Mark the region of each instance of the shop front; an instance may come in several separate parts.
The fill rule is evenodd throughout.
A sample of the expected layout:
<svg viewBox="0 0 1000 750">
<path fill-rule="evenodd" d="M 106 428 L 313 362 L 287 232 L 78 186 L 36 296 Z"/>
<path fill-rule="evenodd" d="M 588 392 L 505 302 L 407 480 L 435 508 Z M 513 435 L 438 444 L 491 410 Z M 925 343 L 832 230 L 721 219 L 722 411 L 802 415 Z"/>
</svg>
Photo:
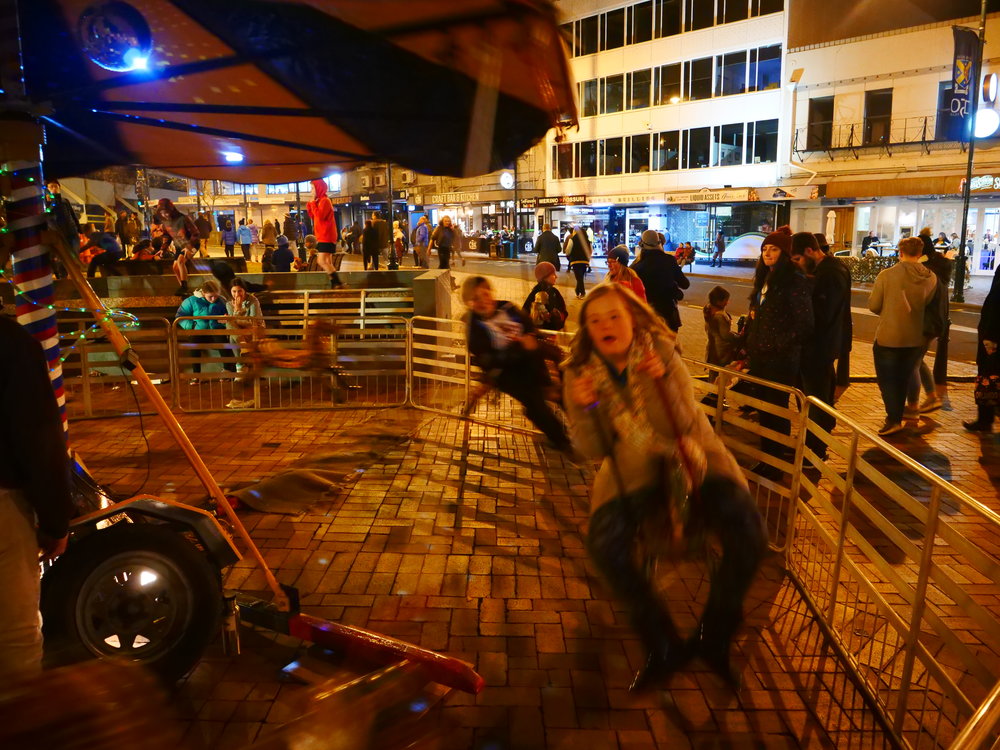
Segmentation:
<svg viewBox="0 0 1000 750">
<path fill-rule="evenodd" d="M 842 183 L 832 182 L 827 186 L 827 198 L 823 204 L 822 217 L 826 225 L 833 226 L 841 214 L 846 216 L 843 247 L 858 256 L 866 239 L 872 232 L 879 241 L 867 243 L 877 252 L 892 252 L 902 238 L 918 235 L 924 227 L 929 227 L 936 242 L 942 233 L 950 248 L 957 248 L 961 231 L 963 203 L 960 196 L 964 185 L 964 176 L 956 174 L 947 176 L 846 182 Z M 966 236 L 966 252 L 969 258 L 969 272 L 974 275 L 992 275 L 997 266 L 1000 235 L 1000 174 L 978 174 L 972 179 Z M 906 194 L 911 191 L 932 190 L 936 192 Z"/>
<path fill-rule="evenodd" d="M 674 244 L 688 242 L 703 254 L 711 252 L 717 232 L 722 231 L 728 242 L 750 232 L 768 231 L 787 214 L 787 199 L 776 201 L 761 200 L 761 188 L 727 189 L 625 195 L 548 197 L 539 200 L 538 206 L 546 209 L 545 219 L 561 237 L 572 227 L 581 227 L 591 236 L 595 255 L 603 255 L 618 244 L 625 244 L 634 252 L 644 230 L 652 229 L 669 236 Z"/>
</svg>

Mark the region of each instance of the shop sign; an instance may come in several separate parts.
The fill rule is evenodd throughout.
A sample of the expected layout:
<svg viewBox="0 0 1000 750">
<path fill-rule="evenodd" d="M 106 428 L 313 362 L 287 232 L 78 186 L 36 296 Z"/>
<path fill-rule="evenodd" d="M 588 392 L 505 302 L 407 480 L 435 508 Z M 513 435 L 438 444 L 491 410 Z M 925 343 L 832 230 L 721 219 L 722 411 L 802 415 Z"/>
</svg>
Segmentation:
<svg viewBox="0 0 1000 750">
<path fill-rule="evenodd" d="M 352 196 L 348 195 L 343 196 L 327 196 L 330 198 L 332 205 L 346 205 L 352 203 Z"/>
<path fill-rule="evenodd" d="M 820 186 L 815 185 L 809 186 L 773 186 L 758 188 L 749 188 L 749 201 L 794 200 L 819 200 L 821 192 Z"/>
<path fill-rule="evenodd" d="M 548 197 L 542 197 L 538 198 L 537 203 L 538 207 L 552 207 L 562 205 L 562 198 L 559 196 L 550 196 Z"/>
<path fill-rule="evenodd" d="M 571 196 L 564 196 L 562 205 L 570 206 L 577 205 L 583 205 L 587 204 L 588 200 L 586 195 L 573 195 Z"/>
<path fill-rule="evenodd" d="M 480 201 L 480 192 L 453 192 L 455 193 L 431 194 L 426 197 L 426 203 L 435 204 L 470 203 Z"/>
<path fill-rule="evenodd" d="M 1000 191 L 1000 176 L 986 175 L 980 175 L 972 178 L 970 185 L 970 192 L 989 192 Z"/>
<path fill-rule="evenodd" d="M 537 207 L 543 207 L 567 206 L 586 205 L 588 202 L 588 196 L 584 195 L 571 195 L 569 196 L 555 196 L 541 197 L 537 199 Z"/>
<path fill-rule="evenodd" d="M 528 198 L 519 200 L 519 209 L 535 209 L 538 205 L 538 198 Z"/>
<path fill-rule="evenodd" d="M 664 193 L 655 193 L 653 194 L 625 194 L 601 196 L 591 196 L 591 201 L 597 203 L 620 204 L 639 204 L 660 203 L 664 202 Z"/>
<path fill-rule="evenodd" d="M 665 193 L 664 198 L 665 202 L 673 204 L 687 203 L 736 202 L 749 200 L 750 188 L 744 188 L 734 189 L 730 188 L 716 189 L 702 188 L 701 190 L 689 192 Z"/>
</svg>

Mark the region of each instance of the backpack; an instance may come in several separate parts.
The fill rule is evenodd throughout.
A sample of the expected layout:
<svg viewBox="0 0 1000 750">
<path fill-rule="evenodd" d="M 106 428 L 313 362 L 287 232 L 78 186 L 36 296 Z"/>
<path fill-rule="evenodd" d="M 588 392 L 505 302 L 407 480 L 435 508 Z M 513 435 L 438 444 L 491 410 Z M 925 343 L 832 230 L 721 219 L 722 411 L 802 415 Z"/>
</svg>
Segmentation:
<svg viewBox="0 0 1000 750">
<path fill-rule="evenodd" d="M 923 318 L 923 335 L 929 341 L 939 337 L 944 333 L 948 320 L 948 305 L 947 292 L 940 280 L 936 278 L 936 285 L 934 293 L 924 309 Z"/>
</svg>

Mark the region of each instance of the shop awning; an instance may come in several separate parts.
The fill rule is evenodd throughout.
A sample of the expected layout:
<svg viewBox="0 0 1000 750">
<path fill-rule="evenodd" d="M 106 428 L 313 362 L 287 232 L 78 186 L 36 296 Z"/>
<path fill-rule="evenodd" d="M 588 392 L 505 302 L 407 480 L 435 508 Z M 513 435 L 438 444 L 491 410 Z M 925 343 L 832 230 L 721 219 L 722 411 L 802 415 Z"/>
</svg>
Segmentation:
<svg viewBox="0 0 1000 750">
<path fill-rule="evenodd" d="M 856 179 L 833 180 L 826 184 L 826 198 L 848 198 L 916 195 L 960 195 L 961 185 L 964 175 L 955 174 L 943 176 L 923 176 L 866 180 Z"/>
</svg>

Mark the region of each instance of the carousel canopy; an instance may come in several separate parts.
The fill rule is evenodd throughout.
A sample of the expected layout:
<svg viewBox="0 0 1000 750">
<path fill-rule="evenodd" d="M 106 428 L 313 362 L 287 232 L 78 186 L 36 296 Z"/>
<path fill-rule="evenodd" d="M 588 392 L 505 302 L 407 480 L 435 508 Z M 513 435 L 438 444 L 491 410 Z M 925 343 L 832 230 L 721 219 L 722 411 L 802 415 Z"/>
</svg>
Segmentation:
<svg viewBox="0 0 1000 750">
<path fill-rule="evenodd" d="M 144 0 L 134 3 L 79 0 L 18 0 L 27 97 L 46 125 L 45 169 L 53 177 L 81 174 L 113 164 L 138 164 L 196 178 L 268 183 L 302 181 L 370 161 L 391 161 L 423 173 L 461 176 L 488 172 L 506 165 L 555 127 L 576 124 L 572 85 L 553 6 L 549 0 Z"/>
</svg>

